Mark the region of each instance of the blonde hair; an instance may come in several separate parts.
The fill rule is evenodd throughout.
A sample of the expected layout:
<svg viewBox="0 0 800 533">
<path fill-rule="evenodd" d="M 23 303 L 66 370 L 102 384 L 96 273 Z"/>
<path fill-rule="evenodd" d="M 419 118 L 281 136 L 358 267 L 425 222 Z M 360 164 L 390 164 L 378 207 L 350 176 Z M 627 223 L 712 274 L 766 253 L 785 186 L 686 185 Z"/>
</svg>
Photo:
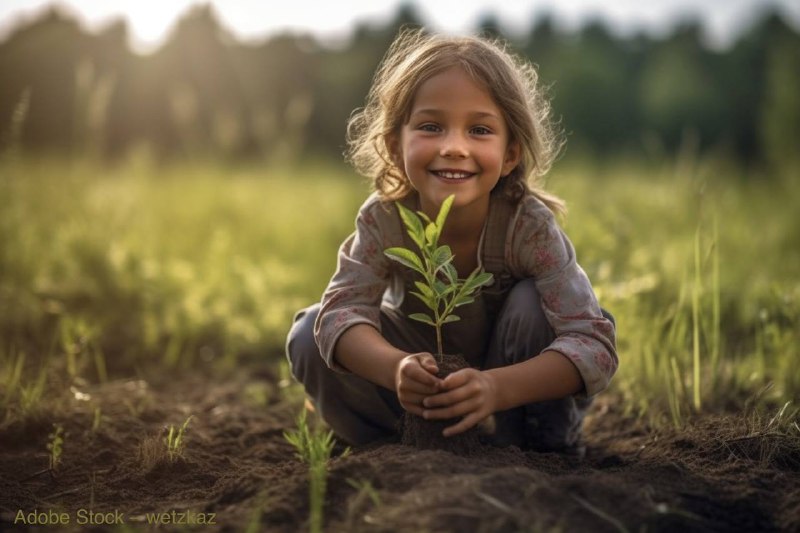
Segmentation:
<svg viewBox="0 0 800 533">
<path fill-rule="evenodd" d="M 403 30 L 391 45 L 377 70 L 364 107 L 356 110 L 348 120 L 346 156 L 359 173 L 372 180 L 373 187 L 384 202 L 403 198 L 413 190 L 409 180 L 395 164 L 387 141 L 390 135 L 397 134 L 408 118 L 416 91 L 429 78 L 453 66 L 460 66 L 474 79 L 485 87 L 502 112 L 509 129 L 510 141 L 519 143 L 521 150 L 520 162 L 500 183 L 505 194 L 516 202 L 529 192 L 541 200 L 553 213 L 562 214 L 565 210 L 564 201 L 544 190 L 540 182 L 563 145 L 550 120 L 550 105 L 544 98 L 538 85 L 538 75 L 533 65 L 511 54 L 498 42 L 476 37 L 458 37 L 426 34 L 421 30 Z"/>
</svg>

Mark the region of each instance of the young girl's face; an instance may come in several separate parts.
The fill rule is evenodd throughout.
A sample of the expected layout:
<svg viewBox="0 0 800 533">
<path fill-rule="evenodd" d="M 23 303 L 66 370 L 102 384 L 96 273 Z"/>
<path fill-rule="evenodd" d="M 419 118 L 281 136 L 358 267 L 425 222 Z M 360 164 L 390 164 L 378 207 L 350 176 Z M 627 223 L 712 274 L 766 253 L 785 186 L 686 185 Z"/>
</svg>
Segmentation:
<svg viewBox="0 0 800 533">
<path fill-rule="evenodd" d="M 430 216 L 435 215 L 444 199 L 455 193 L 454 209 L 485 216 L 490 194 L 501 176 L 505 176 L 520 162 L 519 144 L 510 142 L 510 135 L 501 110 L 484 87 L 476 82 L 460 67 L 452 67 L 430 78 L 420 85 L 415 95 L 408 120 L 401 128 L 399 137 L 390 137 L 389 144 L 396 164 L 403 171 L 419 194 L 423 210 Z"/>
</svg>

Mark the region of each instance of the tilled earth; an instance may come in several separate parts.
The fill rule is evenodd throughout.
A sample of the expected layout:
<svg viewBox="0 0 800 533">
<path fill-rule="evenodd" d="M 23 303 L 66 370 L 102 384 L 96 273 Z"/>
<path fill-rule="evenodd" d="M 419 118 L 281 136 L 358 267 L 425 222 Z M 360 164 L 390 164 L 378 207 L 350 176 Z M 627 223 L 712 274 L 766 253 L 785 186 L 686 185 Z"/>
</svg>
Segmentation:
<svg viewBox="0 0 800 533">
<path fill-rule="evenodd" d="M 751 531 L 800 531 L 800 435 L 775 430 L 744 415 L 709 415 L 694 418 L 686 429 L 651 429 L 624 414 L 613 392 L 596 400 L 585 428 L 587 455 L 583 458 L 523 451 L 516 448 L 488 448 L 467 457 L 440 450 L 421 450 L 400 444 L 400 439 L 349 450 L 338 444 L 329 465 L 324 521 L 326 531 Z M 308 467 L 299 461 L 282 433 L 293 428 L 303 400 L 297 389 L 267 372 L 250 372 L 226 379 L 193 374 L 152 381 L 120 380 L 98 385 L 76 385 L 50 410 L 0 427 L 0 530 L 144 530 L 301 531 L 309 527 Z M 163 443 L 168 425 L 178 427 L 190 416 L 182 456 L 169 460 Z M 49 471 L 47 444 L 55 422 L 64 428 L 63 452 L 56 471 Z"/>
</svg>

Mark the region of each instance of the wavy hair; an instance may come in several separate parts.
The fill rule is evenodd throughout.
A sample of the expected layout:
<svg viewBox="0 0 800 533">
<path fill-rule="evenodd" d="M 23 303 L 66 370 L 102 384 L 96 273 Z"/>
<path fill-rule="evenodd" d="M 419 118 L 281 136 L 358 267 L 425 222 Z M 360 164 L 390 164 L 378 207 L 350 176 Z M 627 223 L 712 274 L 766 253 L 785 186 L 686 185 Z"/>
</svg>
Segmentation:
<svg viewBox="0 0 800 533">
<path fill-rule="evenodd" d="M 516 202 L 529 192 L 536 196 L 555 214 L 565 213 L 564 201 L 542 189 L 542 177 L 548 171 L 563 145 L 560 134 L 553 126 L 550 106 L 539 85 L 537 72 L 533 65 L 508 52 L 500 42 L 472 36 L 448 36 L 427 34 L 422 30 L 403 30 L 392 43 L 377 70 L 364 107 L 355 110 L 348 121 L 346 157 L 360 174 L 370 179 L 382 201 L 400 200 L 412 191 L 410 181 L 394 163 L 388 144 L 389 135 L 396 134 L 408 119 L 417 89 L 427 80 L 448 68 L 459 66 L 488 91 L 502 112 L 509 129 L 510 141 L 519 143 L 521 150 L 521 162 L 501 181 L 503 193 Z"/>
</svg>

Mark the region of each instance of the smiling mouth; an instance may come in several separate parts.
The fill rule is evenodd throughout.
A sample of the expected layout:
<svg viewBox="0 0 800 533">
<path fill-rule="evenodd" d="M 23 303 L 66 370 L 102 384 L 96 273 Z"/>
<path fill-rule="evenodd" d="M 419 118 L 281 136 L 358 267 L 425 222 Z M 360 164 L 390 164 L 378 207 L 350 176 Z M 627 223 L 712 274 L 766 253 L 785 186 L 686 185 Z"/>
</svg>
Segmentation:
<svg viewBox="0 0 800 533">
<path fill-rule="evenodd" d="M 450 170 L 432 170 L 431 173 L 438 177 L 443 179 L 457 181 L 467 179 L 476 175 L 474 173 L 464 171 Z"/>
</svg>

